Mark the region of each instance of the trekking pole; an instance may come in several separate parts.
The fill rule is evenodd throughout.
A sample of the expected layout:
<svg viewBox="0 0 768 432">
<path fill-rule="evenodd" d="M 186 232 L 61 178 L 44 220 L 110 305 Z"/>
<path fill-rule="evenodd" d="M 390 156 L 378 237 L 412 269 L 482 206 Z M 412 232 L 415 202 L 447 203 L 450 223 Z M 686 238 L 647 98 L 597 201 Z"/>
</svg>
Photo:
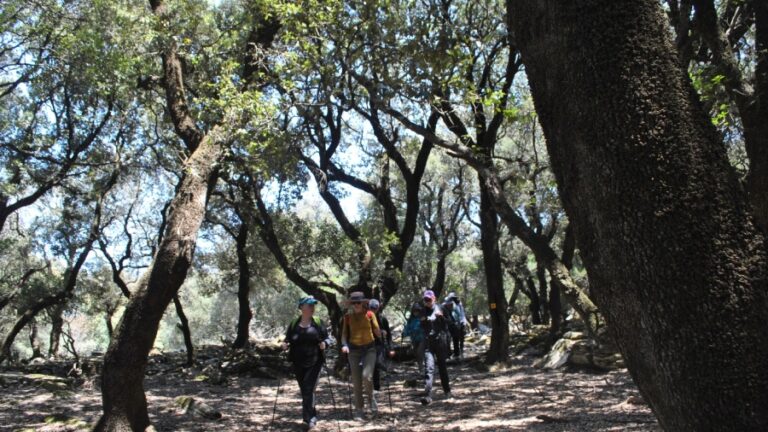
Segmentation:
<svg viewBox="0 0 768 432">
<path fill-rule="evenodd" d="M 274 422 L 277 404 L 278 399 L 281 385 L 281 379 L 279 375 L 278 376 L 278 382 L 276 394 L 274 403 L 272 416 L 268 430 L 271 431 Z"/>
<path fill-rule="evenodd" d="M 389 405 L 390 415 L 394 415 L 392 405 L 391 393 L 390 389 L 389 380 L 389 376 L 390 372 L 388 371 L 387 370 L 385 377 L 385 381 L 387 388 L 387 392 Z M 392 367 L 390 363 L 390 368 Z"/>
<path fill-rule="evenodd" d="M 278 378 L 277 389 L 273 406 L 273 411 L 272 416 L 268 430 L 271 431 L 272 429 L 275 417 L 277 404 L 280 390 L 281 386 L 281 382 L 280 371 L 276 370 L 277 380 Z M 278 358 L 282 361 L 286 360 L 285 352 L 283 352 L 278 354 Z"/>
<path fill-rule="evenodd" d="M 348 395 L 349 406 L 350 418 L 353 417 L 352 398 L 352 393 L 350 385 L 351 373 L 351 366 L 349 366 L 349 361 L 347 361 L 348 365 L 347 364 L 348 374 L 346 380 L 348 391 L 347 393 Z"/>
<path fill-rule="evenodd" d="M 333 390 L 333 385 L 331 380 L 331 376 L 326 364 L 324 362 L 323 364 L 323 368 L 325 369 L 328 381 L 334 409 L 334 414 L 336 415 L 336 419 L 337 427 L 338 431 L 341 432 L 338 413 L 335 401 L 335 398 Z"/>
</svg>

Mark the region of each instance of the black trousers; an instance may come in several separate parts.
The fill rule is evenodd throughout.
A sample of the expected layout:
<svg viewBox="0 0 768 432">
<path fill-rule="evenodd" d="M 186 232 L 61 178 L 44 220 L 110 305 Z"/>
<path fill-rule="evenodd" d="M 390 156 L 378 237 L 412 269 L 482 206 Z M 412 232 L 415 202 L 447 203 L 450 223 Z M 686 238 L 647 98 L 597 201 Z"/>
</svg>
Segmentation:
<svg viewBox="0 0 768 432">
<path fill-rule="evenodd" d="M 294 371 L 300 390 L 302 398 L 302 417 L 304 422 L 307 423 L 318 414 L 315 407 L 315 390 L 319 380 L 320 373 L 323 362 L 319 362 L 312 366 L 306 367 L 294 364 Z"/>
<path fill-rule="evenodd" d="M 374 370 L 372 379 L 373 383 L 373 387 L 375 391 L 380 391 L 381 371 L 378 361 L 378 356 L 384 355 L 386 359 L 387 353 L 387 349 L 385 346 L 376 344 L 376 348 L 377 360 Z"/>
<path fill-rule="evenodd" d="M 374 390 L 379 391 L 380 391 L 380 386 L 381 376 L 380 369 L 377 364 L 374 368 L 373 377 L 372 376 Z"/>
<path fill-rule="evenodd" d="M 431 395 L 433 385 L 435 369 L 436 365 L 439 372 L 442 387 L 445 393 L 450 392 L 450 385 L 446 362 L 448 355 L 449 348 L 447 342 L 439 341 L 441 342 L 427 342 L 426 349 L 424 354 L 425 370 L 425 392 L 427 396 Z"/>
<path fill-rule="evenodd" d="M 452 326 L 450 332 L 452 340 L 453 346 L 453 356 L 458 357 L 463 353 L 464 347 L 464 341 L 466 333 L 465 327 L 463 324 L 458 326 Z"/>
</svg>

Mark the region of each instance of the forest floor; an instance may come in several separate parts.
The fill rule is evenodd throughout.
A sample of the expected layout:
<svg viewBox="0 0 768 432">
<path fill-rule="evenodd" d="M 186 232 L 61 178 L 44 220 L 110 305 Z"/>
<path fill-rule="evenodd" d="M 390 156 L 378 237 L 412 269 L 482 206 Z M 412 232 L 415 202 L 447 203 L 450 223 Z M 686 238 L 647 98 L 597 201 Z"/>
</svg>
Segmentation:
<svg viewBox="0 0 768 432">
<path fill-rule="evenodd" d="M 437 377 L 434 403 L 425 407 L 419 403 L 421 381 L 416 388 L 412 386 L 417 374 L 415 361 L 396 363 L 390 375 L 388 388 L 382 380 L 382 391 L 378 392 L 379 416 L 359 422 L 351 420 L 347 383 L 322 373 L 317 390 L 318 431 L 661 431 L 648 406 L 643 403 L 626 369 L 603 372 L 583 370 L 541 370 L 531 366 L 540 355 L 529 352 L 512 357 L 508 366 L 487 368 L 479 360 L 478 353 L 483 347 L 468 347 L 467 357 L 460 363 L 448 364 L 454 398 L 445 401 Z M 227 375 L 225 384 L 215 384 L 194 378 L 201 372 L 174 368 L 164 372 L 159 369 L 164 362 L 154 362 L 155 373 L 147 377 L 145 384 L 151 420 L 157 431 L 301 431 L 300 398 L 296 382 L 289 378 L 275 379 Z M 0 372 L 0 431 L 70 431 L 85 430 L 97 420 L 101 410 L 100 392 L 92 379 L 73 387 L 65 381 L 6 368 Z M 180 396 L 190 396 L 222 413 L 220 420 L 206 420 L 187 414 L 174 402 Z M 149 375 L 154 367 L 150 362 Z"/>
</svg>

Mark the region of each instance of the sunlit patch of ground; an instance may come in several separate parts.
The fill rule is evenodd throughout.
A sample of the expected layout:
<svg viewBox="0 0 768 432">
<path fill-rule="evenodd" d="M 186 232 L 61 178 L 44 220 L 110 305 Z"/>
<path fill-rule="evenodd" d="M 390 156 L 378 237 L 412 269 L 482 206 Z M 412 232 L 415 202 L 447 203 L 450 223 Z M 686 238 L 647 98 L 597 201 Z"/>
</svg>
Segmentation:
<svg viewBox="0 0 768 432">
<path fill-rule="evenodd" d="M 660 431 L 659 426 L 646 405 L 626 402 L 640 398 L 626 370 L 598 374 L 579 372 L 543 371 L 531 367 L 532 357 L 516 357 L 509 368 L 482 373 L 472 361 L 450 366 L 454 399 L 444 400 L 438 383 L 434 403 L 424 408 L 419 402 L 419 388 L 406 388 L 403 381 L 416 377 L 414 362 L 397 364 L 389 379 L 389 392 L 385 384 L 377 396 L 380 412 L 376 418 L 360 422 L 351 420 L 347 383 L 322 374 L 317 396 L 320 421 L 317 431 L 649 431 Z M 280 379 L 280 392 L 277 396 L 278 380 L 232 376 L 224 386 L 191 380 L 187 373 L 163 373 L 147 377 L 146 387 L 152 421 L 158 431 L 303 431 L 298 386 L 292 379 Z M 8 385 L 6 380 L 0 405 L 0 431 L 32 430 L 49 431 L 85 430 L 85 425 L 94 423 L 100 413 L 100 394 L 96 388 L 85 386 L 66 392 L 54 392 L 32 382 Z M 191 418 L 174 405 L 174 399 L 181 395 L 190 395 L 224 414 L 221 420 L 213 421 Z"/>
</svg>

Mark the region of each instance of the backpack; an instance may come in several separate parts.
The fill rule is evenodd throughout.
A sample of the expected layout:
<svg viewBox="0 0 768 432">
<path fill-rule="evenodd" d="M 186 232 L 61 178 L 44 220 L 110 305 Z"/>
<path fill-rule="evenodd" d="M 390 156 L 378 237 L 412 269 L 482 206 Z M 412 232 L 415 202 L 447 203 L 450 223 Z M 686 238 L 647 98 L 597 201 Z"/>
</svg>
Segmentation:
<svg viewBox="0 0 768 432">
<path fill-rule="evenodd" d="M 454 306 L 454 307 L 451 313 L 453 319 L 457 324 L 461 324 L 461 314 L 457 306 Z"/>
<path fill-rule="evenodd" d="M 290 323 L 289 328 L 290 332 L 294 332 L 299 322 L 300 322 L 301 316 L 300 316 L 296 318 Z M 313 324 L 317 327 L 321 329 L 322 329 L 322 321 L 319 317 L 313 316 Z"/>
<path fill-rule="evenodd" d="M 301 317 L 301 315 L 290 322 L 289 326 L 289 333 L 294 333 L 300 321 Z M 318 328 L 321 332 L 324 331 L 321 319 L 317 317 L 313 316 L 313 320 L 311 324 Z M 294 362 L 294 348 L 293 344 L 289 342 L 289 359 Z M 320 351 L 319 356 L 324 362 L 324 355 L 323 351 Z"/>
</svg>

